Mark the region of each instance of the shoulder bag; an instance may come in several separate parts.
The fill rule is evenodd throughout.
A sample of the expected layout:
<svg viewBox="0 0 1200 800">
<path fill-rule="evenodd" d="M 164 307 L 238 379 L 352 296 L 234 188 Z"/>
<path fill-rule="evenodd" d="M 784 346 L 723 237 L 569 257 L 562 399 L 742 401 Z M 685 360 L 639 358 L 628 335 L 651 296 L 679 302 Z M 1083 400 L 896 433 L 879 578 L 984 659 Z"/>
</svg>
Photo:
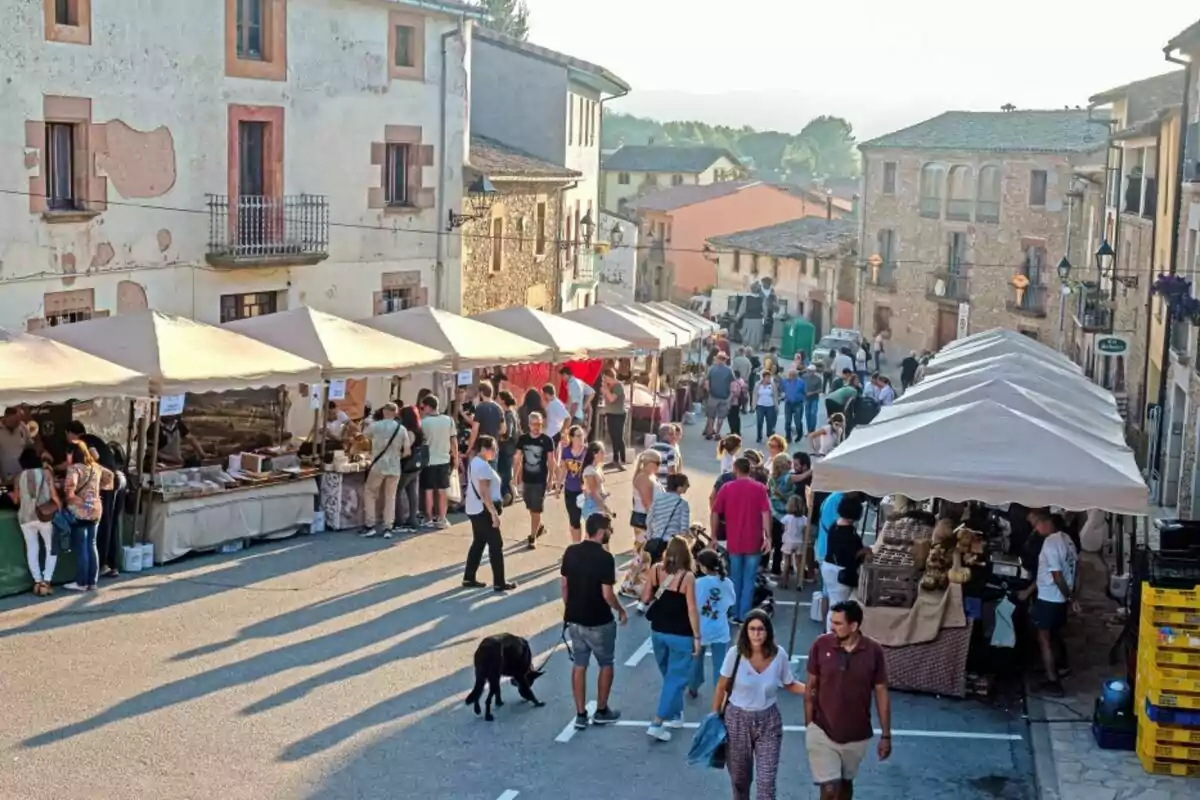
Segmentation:
<svg viewBox="0 0 1200 800">
<path fill-rule="evenodd" d="M 371 470 L 375 467 L 378 462 L 390 449 L 396 438 L 403 426 L 397 420 L 397 426 L 393 432 L 384 448 L 372 460 L 364 474 L 364 478 L 369 477 Z"/>
<path fill-rule="evenodd" d="M 724 723 L 725 712 L 729 703 L 739 670 L 742 656 L 739 650 L 735 661 L 723 703 L 719 715 Z M 718 769 L 725 769 L 727 761 L 727 738 L 714 750 L 709 762 L 710 767 Z"/>
<path fill-rule="evenodd" d="M 672 581 L 677 575 L 669 573 L 658 587 L 654 596 L 644 612 L 644 616 L 648 621 L 653 622 L 655 617 L 655 609 L 658 604 L 658 600 L 668 591 Z M 681 576 L 679 585 L 676 586 L 676 591 L 682 588 L 682 578 Z M 680 576 L 684 573 L 676 573 Z"/>
<path fill-rule="evenodd" d="M 670 536 L 661 531 L 656 530 L 651 538 L 645 544 L 643 550 L 651 556 L 651 563 L 658 563 L 665 552 Z M 675 520 L 680 509 L 687 501 L 680 495 L 676 495 L 677 501 L 663 529 L 669 530 L 671 525 Z"/>
<path fill-rule="evenodd" d="M 479 499 L 481 506 L 483 506 L 483 513 L 487 513 L 487 507 L 483 500 L 471 475 L 470 465 L 468 462 L 467 475 L 467 482 L 475 496 Z M 498 517 L 503 513 L 503 503 L 492 502 Z"/>
<path fill-rule="evenodd" d="M 37 482 L 36 486 L 31 486 L 31 492 L 33 500 L 35 504 L 35 514 L 38 521 L 43 523 L 52 521 L 59 508 L 58 504 L 53 498 L 52 494 L 48 492 L 48 499 L 43 502 L 37 502 L 46 486 L 46 478 L 44 470 L 37 473 L 41 476 L 41 481 Z"/>
</svg>

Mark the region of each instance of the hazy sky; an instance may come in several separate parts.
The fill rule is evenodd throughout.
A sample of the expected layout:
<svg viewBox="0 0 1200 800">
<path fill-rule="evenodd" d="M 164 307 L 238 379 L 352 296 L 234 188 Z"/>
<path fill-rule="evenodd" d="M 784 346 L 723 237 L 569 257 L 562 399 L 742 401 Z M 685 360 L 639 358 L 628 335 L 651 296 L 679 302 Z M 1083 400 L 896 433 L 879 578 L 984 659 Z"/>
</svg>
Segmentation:
<svg viewBox="0 0 1200 800">
<path fill-rule="evenodd" d="M 527 0 L 531 13 L 531 40 L 603 65 L 632 83 L 635 93 L 615 107 L 641 114 L 705 116 L 711 121 L 796 128 L 817 112 L 846 115 L 862 134 L 879 134 L 950 108 L 992 110 L 1010 101 L 1023 109 L 1085 104 L 1089 94 L 1168 70 L 1161 51 L 1167 40 L 1200 18 L 1197 0 L 1138 0 L 1129 4 L 1106 0 L 1003 0 L 985 3 L 944 0 L 735 0 L 607 0 L 586 4 L 564 0 Z"/>
</svg>

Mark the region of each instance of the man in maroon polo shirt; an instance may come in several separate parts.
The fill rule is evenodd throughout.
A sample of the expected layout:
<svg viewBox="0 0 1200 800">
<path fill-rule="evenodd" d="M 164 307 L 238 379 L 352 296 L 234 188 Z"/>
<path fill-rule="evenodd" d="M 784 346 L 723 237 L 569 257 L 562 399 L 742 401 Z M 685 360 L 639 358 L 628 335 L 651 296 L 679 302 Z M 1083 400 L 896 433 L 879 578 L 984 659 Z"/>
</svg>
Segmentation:
<svg viewBox="0 0 1200 800">
<path fill-rule="evenodd" d="M 812 645 L 807 663 L 808 679 L 805 699 L 806 743 L 813 778 L 820 790 L 820 800 L 852 800 L 853 782 L 873 736 L 871 717 L 872 696 L 877 706 L 882 734 L 876 750 L 880 760 L 886 760 L 891 754 L 891 721 L 884 653 L 881 645 L 860 633 L 863 608 L 853 600 L 835 605 L 832 610 L 832 632 L 818 637 Z"/>
</svg>

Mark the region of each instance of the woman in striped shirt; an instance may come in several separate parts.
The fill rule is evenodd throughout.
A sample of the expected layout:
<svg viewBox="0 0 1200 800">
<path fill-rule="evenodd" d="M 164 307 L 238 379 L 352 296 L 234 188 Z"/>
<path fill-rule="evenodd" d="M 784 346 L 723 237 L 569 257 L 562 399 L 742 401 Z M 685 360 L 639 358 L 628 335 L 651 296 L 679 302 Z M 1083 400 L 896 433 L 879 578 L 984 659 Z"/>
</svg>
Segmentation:
<svg viewBox="0 0 1200 800">
<path fill-rule="evenodd" d="M 648 512 L 646 552 L 650 554 L 652 564 L 659 561 L 670 539 L 690 529 L 690 508 L 688 502 L 684 496 L 690 486 L 686 474 L 676 473 L 666 477 L 666 491 L 655 496 Z"/>
</svg>

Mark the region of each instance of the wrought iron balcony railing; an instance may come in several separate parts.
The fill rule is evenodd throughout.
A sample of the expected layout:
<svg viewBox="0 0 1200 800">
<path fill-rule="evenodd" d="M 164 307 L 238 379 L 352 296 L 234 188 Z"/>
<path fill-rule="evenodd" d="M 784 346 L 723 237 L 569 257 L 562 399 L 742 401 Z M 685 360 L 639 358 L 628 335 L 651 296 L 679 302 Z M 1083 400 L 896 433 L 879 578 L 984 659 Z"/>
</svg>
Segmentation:
<svg viewBox="0 0 1200 800">
<path fill-rule="evenodd" d="M 230 196 L 209 194 L 207 198 L 209 214 L 209 237 L 207 261 L 216 266 L 240 266 L 317 263 L 329 257 L 329 206 L 325 196 L 304 194 L 275 197 L 255 195 Z"/>
</svg>

